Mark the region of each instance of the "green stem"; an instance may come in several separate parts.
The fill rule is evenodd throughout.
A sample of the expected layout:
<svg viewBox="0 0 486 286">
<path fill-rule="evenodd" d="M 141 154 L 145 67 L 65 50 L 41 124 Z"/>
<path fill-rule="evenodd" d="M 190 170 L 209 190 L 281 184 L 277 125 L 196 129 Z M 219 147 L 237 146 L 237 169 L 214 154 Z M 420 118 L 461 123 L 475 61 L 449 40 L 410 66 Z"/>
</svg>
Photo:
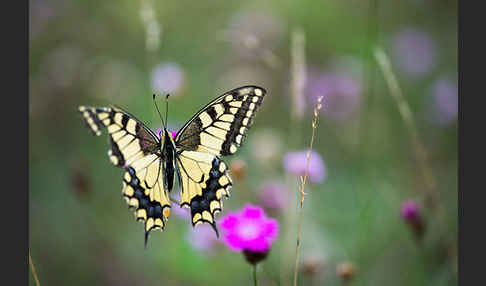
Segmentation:
<svg viewBox="0 0 486 286">
<path fill-rule="evenodd" d="M 258 285 L 257 274 L 257 264 L 254 264 L 253 267 L 253 274 L 254 286 L 257 286 Z"/>
</svg>

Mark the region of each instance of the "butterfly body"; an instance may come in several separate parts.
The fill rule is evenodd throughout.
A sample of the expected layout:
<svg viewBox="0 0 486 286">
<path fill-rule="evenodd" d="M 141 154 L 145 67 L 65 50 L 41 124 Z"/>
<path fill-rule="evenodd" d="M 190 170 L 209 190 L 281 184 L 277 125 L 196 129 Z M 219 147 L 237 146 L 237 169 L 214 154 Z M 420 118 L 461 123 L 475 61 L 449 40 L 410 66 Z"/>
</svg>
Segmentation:
<svg viewBox="0 0 486 286">
<path fill-rule="evenodd" d="M 174 139 L 165 127 L 159 137 L 135 117 L 118 107 L 96 107 L 80 106 L 79 110 L 93 134 L 99 136 L 104 128 L 108 129 L 110 149 L 108 155 L 113 164 L 124 169 L 122 193 L 130 207 L 135 208 L 135 217 L 145 223 L 145 243 L 149 233 L 153 229 L 163 229 L 170 213 L 170 204 L 169 193 L 173 188 L 176 175 L 181 188 L 180 207 L 190 208 L 193 227 L 202 223 L 209 223 L 218 234 L 214 218 L 216 214 L 222 211 L 222 197 L 228 197 L 232 183 L 227 166 L 221 157 L 234 154 L 241 145 L 266 92 L 263 88 L 255 86 L 244 86 L 225 93 L 209 103 L 198 112 L 179 130 Z"/>
</svg>

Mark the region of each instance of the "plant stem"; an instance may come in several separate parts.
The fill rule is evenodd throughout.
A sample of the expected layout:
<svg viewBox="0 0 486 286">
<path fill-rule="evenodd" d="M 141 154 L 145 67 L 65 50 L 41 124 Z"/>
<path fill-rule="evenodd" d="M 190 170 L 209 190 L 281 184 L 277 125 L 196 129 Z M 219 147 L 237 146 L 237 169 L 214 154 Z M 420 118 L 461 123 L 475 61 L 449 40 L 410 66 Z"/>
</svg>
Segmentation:
<svg viewBox="0 0 486 286">
<path fill-rule="evenodd" d="M 257 274 L 257 264 L 254 264 L 253 267 L 253 276 L 254 286 L 257 286 L 258 285 Z"/>
<path fill-rule="evenodd" d="M 35 280 L 36 286 L 40 286 L 40 284 L 39 279 L 35 270 L 34 264 L 33 264 L 30 252 L 30 248 L 29 250 L 29 264 L 31 268 L 32 273 Z"/>
</svg>

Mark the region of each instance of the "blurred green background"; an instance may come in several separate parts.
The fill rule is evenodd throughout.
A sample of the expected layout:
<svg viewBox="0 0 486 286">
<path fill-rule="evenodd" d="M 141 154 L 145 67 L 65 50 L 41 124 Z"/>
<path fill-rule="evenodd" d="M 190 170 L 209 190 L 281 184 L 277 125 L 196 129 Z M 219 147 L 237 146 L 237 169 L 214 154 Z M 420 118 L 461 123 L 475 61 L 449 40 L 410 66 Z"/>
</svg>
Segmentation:
<svg viewBox="0 0 486 286">
<path fill-rule="evenodd" d="M 251 269 L 241 253 L 231 252 L 226 246 L 203 231 L 194 232 L 186 218 L 172 214 L 164 232 L 152 232 L 147 250 L 143 245 L 143 225 L 137 222 L 121 196 L 121 170 L 113 167 L 106 154 L 108 148 L 106 134 L 93 138 L 76 109 L 78 105 L 106 106 L 112 104 L 123 107 L 155 130 L 162 126 L 152 102 L 152 94 L 170 93 L 169 128 L 176 130 L 211 99 L 238 86 L 253 84 L 265 87 L 268 93 L 245 143 L 235 156 L 224 158 L 232 167 L 235 183 L 221 217 L 250 203 L 264 206 L 268 215 L 277 218 L 280 224 L 280 234 L 267 259 L 259 266 L 260 285 L 291 285 L 295 258 L 298 177 L 282 161 L 289 152 L 308 149 L 316 96 L 325 96 L 313 149 L 325 164 L 321 179 L 307 184 L 304 204 L 299 285 L 457 285 L 457 1 L 355 1 L 114 1 L 30 0 L 29 139 L 29 248 L 41 285 L 251 285 Z M 417 157 L 411 136 L 372 53 L 375 46 L 381 46 L 391 60 L 392 68 L 411 111 L 426 157 Z M 296 103 L 291 100 L 293 80 L 298 73 L 292 66 L 293 40 L 296 33 L 305 37 L 305 78 L 303 95 Z M 402 203 L 411 199 L 417 206 L 423 228 L 421 233 L 400 213 Z M 267 182 L 281 183 L 275 192 L 266 192 Z M 429 188 L 423 176 L 431 176 L 436 185 Z M 420 158 L 424 159 L 428 169 L 421 168 Z M 36 285 L 30 271 L 30 285 Z"/>
</svg>

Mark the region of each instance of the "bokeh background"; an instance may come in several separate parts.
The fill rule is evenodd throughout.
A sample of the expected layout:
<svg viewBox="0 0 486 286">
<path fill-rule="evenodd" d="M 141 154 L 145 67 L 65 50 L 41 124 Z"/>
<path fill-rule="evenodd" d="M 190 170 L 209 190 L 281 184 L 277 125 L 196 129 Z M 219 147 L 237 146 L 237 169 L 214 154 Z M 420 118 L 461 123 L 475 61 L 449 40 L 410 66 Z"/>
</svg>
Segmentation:
<svg viewBox="0 0 486 286">
<path fill-rule="evenodd" d="M 318 96 L 324 96 L 313 148 L 310 179 L 306 186 L 299 265 L 299 285 L 457 285 L 457 125 L 458 101 L 457 78 L 457 2 L 448 0 L 360 1 L 155 1 L 31 0 L 29 10 L 30 41 L 29 102 L 29 248 L 41 285 L 246 285 L 251 285 L 251 269 L 241 253 L 231 251 L 204 226 L 193 230 L 185 213 L 175 206 L 164 232 L 153 231 L 146 250 L 143 244 L 143 225 L 136 222 L 121 195 L 121 170 L 112 166 L 106 155 L 108 148 L 106 135 L 92 137 L 77 111 L 78 104 L 102 106 L 114 104 L 125 108 L 155 130 L 162 126 L 152 102 L 152 94 L 170 94 L 169 127 L 175 131 L 209 100 L 238 86 L 254 84 L 264 87 L 268 93 L 243 148 L 234 156 L 224 158 L 230 164 L 235 183 L 221 217 L 250 203 L 264 207 L 267 215 L 277 219 L 280 225 L 279 236 L 268 256 L 259 266 L 260 285 L 291 285 L 295 260 L 299 178 L 305 165 L 303 158 L 310 142 L 313 110 Z M 393 73 L 410 110 L 419 141 L 414 141 L 373 54 L 375 47 L 381 47 L 390 60 Z M 30 284 L 35 285 L 33 277 L 29 271 Z"/>
</svg>

